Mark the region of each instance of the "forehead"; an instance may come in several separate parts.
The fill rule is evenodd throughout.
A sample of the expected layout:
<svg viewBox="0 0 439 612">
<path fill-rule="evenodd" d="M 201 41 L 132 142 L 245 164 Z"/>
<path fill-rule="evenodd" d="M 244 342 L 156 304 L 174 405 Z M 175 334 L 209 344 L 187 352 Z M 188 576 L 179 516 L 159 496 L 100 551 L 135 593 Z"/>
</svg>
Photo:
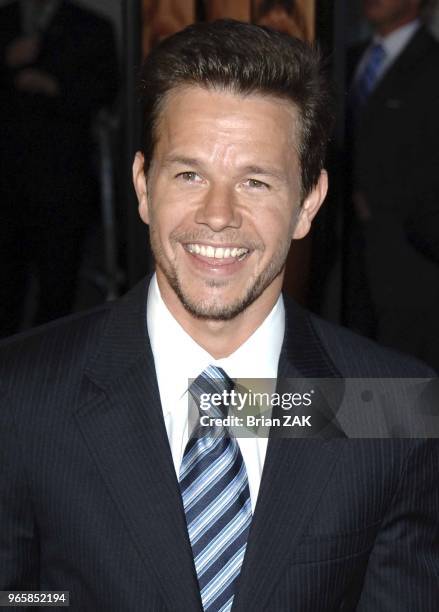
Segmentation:
<svg viewBox="0 0 439 612">
<path fill-rule="evenodd" d="M 188 86 L 170 90 L 161 106 L 156 133 L 157 153 L 163 152 L 163 149 L 196 148 L 207 150 L 215 147 L 219 150 L 237 153 L 252 148 L 258 153 L 278 157 L 288 153 L 297 154 L 299 117 L 297 109 L 293 103 L 278 97 L 260 94 L 243 95 L 226 90 L 208 89 L 197 86 Z"/>
</svg>

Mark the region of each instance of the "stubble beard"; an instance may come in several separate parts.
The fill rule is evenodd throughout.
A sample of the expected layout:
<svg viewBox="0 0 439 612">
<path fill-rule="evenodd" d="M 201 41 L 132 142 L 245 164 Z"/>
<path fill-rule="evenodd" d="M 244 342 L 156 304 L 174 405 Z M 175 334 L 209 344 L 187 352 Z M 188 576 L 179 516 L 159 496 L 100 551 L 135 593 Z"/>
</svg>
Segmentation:
<svg viewBox="0 0 439 612">
<path fill-rule="evenodd" d="M 199 301 L 191 297 L 182 285 L 176 268 L 163 255 L 159 239 L 153 224 L 150 224 L 150 240 L 156 266 L 162 272 L 170 286 L 188 313 L 199 320 L 228 321 L 236 317 L 247 309 L 252 303 L 256 301 L 275 279 L 283 272 L 290 246 L 290 242 L 285 242 L 280 250 L 276 252 L 272 260 L 251 283 L 243 296 L 228 304 L 221 303 L 217 298 Z M 213 279 L 205 282 L 206 287 L 215 288 L 226 287 L 230 282 Z"/>
</svg>

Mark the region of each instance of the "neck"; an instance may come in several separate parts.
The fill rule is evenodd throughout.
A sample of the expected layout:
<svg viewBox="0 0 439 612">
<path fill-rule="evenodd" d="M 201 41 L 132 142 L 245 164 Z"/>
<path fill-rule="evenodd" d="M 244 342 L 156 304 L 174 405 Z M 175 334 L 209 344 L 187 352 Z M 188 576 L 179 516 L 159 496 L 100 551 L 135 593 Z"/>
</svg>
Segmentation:
<svg viewBox="0 0 439 612">
<path fill-rule="evenodd" d="M 273 308 L 281 292 L 283 275 L 279 275 L 265 291 L 244 311 L 232 319 L 224 321 L 220 320 L 204 319 L 197 318 L 186 310 L 173 290 L 156 274 L 162 299 L 173 316 L 194 341 L 210 354 L 213 358 L 218 359 L 227 357 L 237 350 L 261 325 Z"/>
<path fill-rule="evenodd" d="M 389 23 L 375 24 L 375 30 L 381 37 L 385 37 L 402 27 L 416 20 L 419 16 L 417 12 L 415 13 L 411 13 L 408 15 L 403 16 L 396 20 Z"/>
</svg>

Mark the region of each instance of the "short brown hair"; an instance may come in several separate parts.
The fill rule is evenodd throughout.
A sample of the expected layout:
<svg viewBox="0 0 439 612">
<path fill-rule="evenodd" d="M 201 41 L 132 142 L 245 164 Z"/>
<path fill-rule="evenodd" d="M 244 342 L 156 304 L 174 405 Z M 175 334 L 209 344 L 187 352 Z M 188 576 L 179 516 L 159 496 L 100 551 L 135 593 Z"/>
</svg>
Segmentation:
<svg viewBox="0 0 439 612">
<path fill-rule="evenodd" d="M 149 169 L 156 142 L 156 130 L 161 109 L 167 93 L 180 86 L 193 85 L 213 89 L 225 89 L 237 94 L 246 95 L 256 93 L 277 97 L 291 101 L 298 109 L 300 121 L 299 150 L 302 194 L 304 198 L 316 184 L 324 164 L 326 148 L 333 122 L 332 96 L 320 55 L 316 49 L 296 38 L 256 25 L 230 20 L 219 20 L 214 22 L 194 24 L 164 40 L 148 56 L 141 71 L 140 90 L 143 109 L 143 151 L 145 159 L 145 171 Z"/>
</svg>

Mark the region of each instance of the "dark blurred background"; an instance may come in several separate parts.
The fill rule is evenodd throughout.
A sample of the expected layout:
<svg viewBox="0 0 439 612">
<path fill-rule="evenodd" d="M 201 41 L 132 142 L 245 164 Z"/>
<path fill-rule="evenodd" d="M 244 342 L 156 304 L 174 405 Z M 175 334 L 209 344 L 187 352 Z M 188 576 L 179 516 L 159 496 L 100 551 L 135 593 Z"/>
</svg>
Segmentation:
<svg viewBox="0 0 439 612">
<path fill-rule="evenodd" d="M 194 21 L 229 17 L 253 21 L 320 44 L 327 58 L 337 101 L 337 121 L 328 157 L 331 192 L 310 237 L 292 245 L 284 288 L 318 314 L 389 346 L 408 352 L 439 368 L 439 155 L 436 141 L 439 134 L 439 16 L 439 2 L 418 0 L 121 0 L 38 0 L 0 1 L 0 131 L 0 338 L 120 296 L 152 269 L 147 233 L 137 216 L 137 206 L 131 183 L 131 163 L 140 141 L 141 122 L 136 101 L 136 77 L 143 57 L 156 42 Z"/>
</svg>

